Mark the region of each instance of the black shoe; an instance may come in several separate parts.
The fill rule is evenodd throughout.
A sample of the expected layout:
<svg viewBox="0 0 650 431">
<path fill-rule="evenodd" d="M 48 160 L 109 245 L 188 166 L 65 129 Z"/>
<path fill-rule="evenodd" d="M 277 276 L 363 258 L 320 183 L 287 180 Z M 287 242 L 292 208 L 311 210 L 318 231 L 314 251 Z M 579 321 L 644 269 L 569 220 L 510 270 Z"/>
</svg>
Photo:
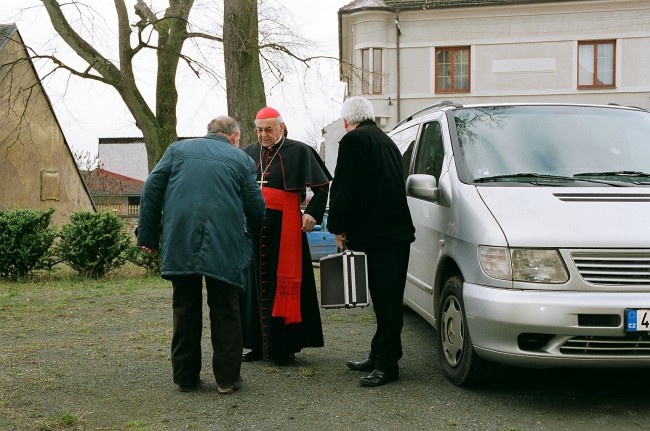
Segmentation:
<svg viewBox="0 0 650 431">
<path fill-rule="evenodd" d="M 399 371 L 391 372 L 386 372 L 376 369 L 368 375 L 359 379 L 360 386 L 373 387 L 380 386 L 390 382 L 395 381 L 399 379 Z"/>
<path fill-rule="evenodd" d="M 198 380 L 192 384 L 188 385 L 178 385 L 178 388 L 180 392 L 191 392 L 196 390 L 200 387 L 201 381 L 200 379 Z"/>
<path fill-rule="evenodd" d="M 294 362 L 295 360 L 295 355 L 296 354 L 292 353 L 291 354 L 284 356 L 279 357 L 274 360 L 275 365 L 278 366 L 283 366 L 288 365 Z"/>
<path fill-rule="evenodd" d="M 242 361 L 245 362 L 260 361 L 263 357 L 263 355 L 261 351 L 256 350 L 252 350 L 243 354 L 242 355 Z"/>
<path fill-rule="evenodd" d="M 363 361 L 348 361 L 346 364 L 349 369 L 353 371 L 373 371 L 375 368 L 375 360 L 367 359 Z"/>
</svg>

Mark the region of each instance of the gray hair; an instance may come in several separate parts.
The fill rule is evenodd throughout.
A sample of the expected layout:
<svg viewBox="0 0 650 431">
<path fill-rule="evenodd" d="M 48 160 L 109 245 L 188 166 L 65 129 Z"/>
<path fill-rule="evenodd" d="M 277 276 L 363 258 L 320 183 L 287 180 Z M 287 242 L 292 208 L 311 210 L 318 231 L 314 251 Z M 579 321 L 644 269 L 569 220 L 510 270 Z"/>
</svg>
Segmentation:
<svg viewBox="0 0 650 431">
<path fill-rule="evenodd" d="M 276 119 L 276 125 L 279 125 L 284 122 L 284 121 L 281 115 L 277 116 L 279 117 L 275 117 Z M 257 126 L 257 125 L 258 119 L 254 120 L 254 125 Z"/>
<path fill-rule="evenodd" d="M 240 133 L 240 128 L 238 124 L 234 118 L 227 116 L 219 116 L 210 121 L 207 127 L 208 133 L 220 133 L 229 136 L 235 132 Z"/>
<path fill-rule="evenodd" d="M 341 117 L 349 124 L 357 124 L 365 120 L 374 120 L 374 109 L 371 103 L 365 98 L 358 96 L 347 98 L 343 104 L 341 110 Z"/>
</svg>

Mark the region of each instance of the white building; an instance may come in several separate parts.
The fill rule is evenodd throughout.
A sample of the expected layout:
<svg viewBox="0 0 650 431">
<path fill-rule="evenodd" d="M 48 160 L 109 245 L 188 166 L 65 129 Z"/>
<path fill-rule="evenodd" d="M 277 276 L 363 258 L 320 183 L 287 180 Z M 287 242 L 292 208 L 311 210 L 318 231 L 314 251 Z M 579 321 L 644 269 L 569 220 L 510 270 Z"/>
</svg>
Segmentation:
<svg viewBox="0 0 650 431">
<path fill-rule="evenodd" d="M 102 162 L 104 170 L 142 181 L 145 181 L 148 175 L 148 162 L 146 150 L 144 142 L 142 138 L 99 138 L 98 151 L 98 159 Z"/>
<path fill-rule="evenodd" d="M 379 126 L 388 131 L 402 119 L 427 106 L 446 100 L 461 104 L 516 101 L 610 103 L 650 108 L 650 1 L 641 0 L 357 0 L 339 9 L 340 77 L 347 84 L 348 96 L 363 95 L 373 103 Z M 326 126 L 327 154 L 336 153 L 340 135 Z"/>
</svg>

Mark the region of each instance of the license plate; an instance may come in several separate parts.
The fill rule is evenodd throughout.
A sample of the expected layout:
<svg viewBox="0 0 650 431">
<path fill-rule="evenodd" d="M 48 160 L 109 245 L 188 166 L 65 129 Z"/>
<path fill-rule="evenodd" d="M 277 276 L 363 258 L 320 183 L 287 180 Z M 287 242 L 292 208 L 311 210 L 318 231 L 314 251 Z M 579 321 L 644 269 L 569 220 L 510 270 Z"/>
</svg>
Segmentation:
<svg viewBox="0 0 650 431">
<path fill-rule="evenodd" d="M 626 332 L 650 332 L 650 309 L 627 309 L 625 315 L 625 327 Z"/>
</svg>

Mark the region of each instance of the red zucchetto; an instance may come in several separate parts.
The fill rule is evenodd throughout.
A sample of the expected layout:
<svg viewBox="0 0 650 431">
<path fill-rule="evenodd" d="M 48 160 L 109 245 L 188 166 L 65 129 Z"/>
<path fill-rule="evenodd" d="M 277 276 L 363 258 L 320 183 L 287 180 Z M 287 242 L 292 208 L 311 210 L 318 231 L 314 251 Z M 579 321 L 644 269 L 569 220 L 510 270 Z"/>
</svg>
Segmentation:
<svg viewBox="0 0 650 431">
<path fill-rule="evenodd" d="M 280 114 L 276 109 L 269 107 L 264 107 L 257 113 L 256 118 L 257 119 L 263 119 L 276 118 L 280 116 Z"/>
</svg>

